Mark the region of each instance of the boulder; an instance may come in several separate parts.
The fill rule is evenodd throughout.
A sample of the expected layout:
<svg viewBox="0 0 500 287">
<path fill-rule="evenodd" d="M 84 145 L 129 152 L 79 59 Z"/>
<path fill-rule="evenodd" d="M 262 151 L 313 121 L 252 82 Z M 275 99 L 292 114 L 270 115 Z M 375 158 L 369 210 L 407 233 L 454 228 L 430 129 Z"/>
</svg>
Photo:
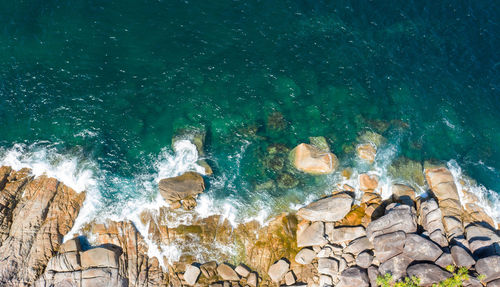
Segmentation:
<svg viewBox="0 0 500 287">
<path fill-rule="evenodd" d="M 370 266 L 367 270 L 368 275 L 370 283 L 370 286 L 374 287 L 378 286 L 376 280 L 377 282 L 377 279 L 380 274 L 377 267 L 375 266 Z"/>
<path fill-rule="evenodd" d="M 368 287 L 370 282 L 366 270 L 359 267 L 350 267 L 342 272 L 339 278 L 339 283 L 336 285 L 339 286 L 345 287 L 349 286 L 364 287 Z"/>
<path fill-rule="evenodd" d="M 373 163 L 375 159 L 376 155 L 377 149 L 375 145 L 370 143 L 364 143 L 366 144 L 361 144 L 356 147 L 356 151 L 359 158 L 364 160 L 368 162 L 369 163 Z"/>
<path fill-rule="evenodd" d="M 373 242 L 373 238 L 379 235 L 390 233 L 398 231 L 402 231 L 406 233 L 413 233 L 417 231 L 416 216 L 414 211 L 412 207 L 406 205 L 394 204 L 390 204 L 386 209 L 386 214 L 374 221 L 370 222 L 366 230 L 368 238 Z"/>
<path fill-rule="evenodd" d="M 258 279 L 259 281 L 258 274 L 255 272 L 251 272 L 248 277 L 247 280 L 247 284 L 252 287 L 254 287 L 258 286 Z"/>
<path fill-rule="evenodd" d="M 362 174 L 359 177 L 359 189 L 362 191 L 367 192 L 374 191 L 378 186 L 378 176 L 374 175 Z"/>
<path fill-rule="evenodd" d="M 495 280 L 500 279 L 500 256 L 496 255 L 495 255 L 493 256 L 492 256 L 480 259 L 476 262 L 475 268 L 478 273 L 485 276 L 484 282 L 489 282 Z"/>
<path fill-rule="evenodd" d="M 285 283 L 287 286 L 291 286 L 291 285 L 295 284 L 296 280 L 296 277 L 293 271 L 291 269 L 290 271 L 286 273 L 285 278 Z"/>
<path fill-rule="evenodd" d="M 401 231 L 381 235 L 374 238 L 372 242 L 373 242 L 374 250 L 376 258 L 382 263 L 397 255 L 402 253 L 404 249 L 406 237 L 405 233 Z"/>
<path fill-rule="evenodd" d="M 435 262 L 435 264 L 441 267 L 441 268 L 445 268 L 450 265 L 453 265 L 454 263 L 453 258 L 450 253 L 443 253 Z"/>
<path fill-rule="evenodd" d="M 414 203 L 416 195 L 415 190 L 411 187 L 406 185 L 400 184 L 393 184 L 391 188 L 393 201 L 411 206 L 412 206 L 416 205 Z"/>
<path fill-rule="evenodd" d="M 201 272 L 199 267 L 192 265 L 188 265 L 185 270 L 184 275 L 184 279 L 189 286 L 191 286 L 195 285 L 198 280 L 199 276 Z"/>
<path fill-rule="evenodd" d="M 420 235 L 414 234 L 408 234 L 406 237 L 405 245 L 403 250 L 404 254 L 416 261 L 430 261 L 434 262 L 440 257 L 443 252 L 440 247 L 431 241 L 426 239 Z"/>
<path fill-rule="evenodd" d="M 363 251 L 368 250 L 370 250 L 374 248 L 373 244 L 370 241 L 366 236 L 355 239 L 353 240 L 349 243 L 349 244 L 344 250 L 344 252 L 354 254 L 352 255 L 357 255 Z"/>
<path fill-rule="evenodd" d="M 289 270 L 290 264 L 286 261 L 282 259 L 280 259 L 270 267 L 268 271 L 268 275 L 270 276 L 271 280 L 277 283 L 282 280 L 285 275 Z"/>
<path fill-rule="evenodd" d="M 414 276 L 420 279 L 420 285 L 426 286 L 434 284 L 445 280 L 453 276 L 451 273 L 433 264 L 425 263 L 416 264 L 411 266 L 407 268 L 407 273 L 409 277 Z"/>
<path fill-rule="evenodd" d="M 336 156 L 332 153 L 323 151 L 316 147 L 315 146 L 302 143 L 300 144 L 291 151 L 290 154 L 291 161 L 295 168 L 301 171 L 306 173 L 318 175 L 323 174 L 329 174 L 333 172 L 337 168 L 338 164 L 338 160 Z"/>
<path fill-rule="evenodd" d="M 371 252 L 369 251 L 362 251 L 356 258 L 356 264 L 361 267 L 364 268 L 368 268 L 372 263 L 374 258 Z"/>
<path fill-rule="evenodd" d="M 460 201 L 456 185 L 455 185 L 453 176 L 447 168 L 443 167 L 438 167 L 434 168 L 429 168 L 425 170 L 426 179 L 432 192 L 439 202 L 445 199 L 452 199 Z"/>
<path fill-rule="evenodd" d="M 409 265 L 413 260 L 405 255 L 404 254 L 400 254 L 396 256 L 395 256 L 384 262 L 380 265 L 378 270 L 379 272 L 382 276 L 388 273 L 392 274 L 394 280 L 399 280 L 404 277 L 406 276 L 406 271 Z"/>
<path fill-rule="evenodd" d="M 475 257 L 480 258 L 487 257 L 495 255 L 500 255 L 500 236 L 496 234 L 496 232 L 490 228 L 488 228 L 479 224 L 469 224 L 465 229 L 466 234 L 466 238 L 469 243 L 469 248 L 473 253 Z"/>
<path fill-rule="evenodd" d="M 297 212 L 297 216 L 299 216 L 309 221 L 317 221 L 332 222 L 337 221 L 341 219 L 350 211 L 353 200 L 353 198 L 345 193 L 339 193 L 334 195 L 317 200 L 302 208 Z"/>
<path fill-rule="evenodd" d="M 319 258 L 318 261 L 318 273 L 328 275 L 333 277 L 336 276 L 339 270 L 339 265 L 338 261 L 332 258 Z"/>
<path fill-rule="evenodd" d="M 451 248 L 451 254 L 454 262 L 456 266 L 469 268 L 473 266 L 476 262 L 475 261 L 469 253 L 463 247 L 456 245 Z"/>
<path fill-rule="evenodd" d="M 205 188 L 203 177 L 199 174 L 195 172 L 187 172 L 179 176 L 164 179 L 160 180 L 159 185 L 159 189 L 160 193 L 165 200 L 170 203 L 173 203 L 181 201 L 185 199 L 194 198 L 199 194 L 203 192 Z"/>
<path fill-rule="evenodd" d="M 251 270 L 246 266 L 242 264 L 240 264 L 235 268 L 235 272 L 240 276 L 244 278 L 245 278 L 250 274 Z"/>
<path fill-rule="evenodd" d="M 297 247 L 316 246 L 322 246 L 328 243 L 325 237 L 325 232 L 324 223 L 317 221 L 304 228 L 300 224 L 297 233 Z"/>
<path fill-rule="evenodd" d="M 314 250 L 308 248 L 304 248 L 300 250 L 295 257 L 295 261 L 300 264 L 304 265 L 306 264 L 310 264 L 314 258 L 315 258 L 316 254 L 314 251 Z"/>
<path fill-rule="evenodd" d="M 345 242 L 350 242 L 351 240 L 365 236 L 366 234 L 365 228 L 363 226 L 345 227 L 334 227 L 333 224 L 328 224 L 327 222 L 325 231 L 329 242 L 338 244 Z"/>
<path fill-rule="evenodd" d="M 218 275 L 224 280 L 229 281 L 239 281 L 240 279 L 238 275 L 229 264 L 225 263 L 221 263 L 223 264 L 218 265 L 217 270 Z"/>
<path fill-rule="evenodd" d="M 439 208 L 437 202 L 432 198 L 430 198 L 421 202 L 419 210 L 419 219 L 418 221 L 429 234 L 429 238 L 434 242 L 442 247 L 448 246 L 448 242 L 444 234 L 444 227 L 442 219 L 442 214 Z"/>
<path fill-rule="evenodd" d="M 211 278 L 217 275 L 217 264 L 215 261 L 211 261 L 206 263 L 205 263 L 200 266 L 200 269 L 202 273 L 207 279 L 210 278 Z"/>
</svg>

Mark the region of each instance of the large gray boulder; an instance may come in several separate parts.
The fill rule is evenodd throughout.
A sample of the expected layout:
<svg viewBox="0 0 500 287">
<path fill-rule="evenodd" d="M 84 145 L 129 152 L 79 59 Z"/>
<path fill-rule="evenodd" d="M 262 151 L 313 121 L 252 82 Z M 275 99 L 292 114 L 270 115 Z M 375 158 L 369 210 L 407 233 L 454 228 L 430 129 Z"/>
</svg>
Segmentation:
<svg viewBox="0 0 500 287">
<path fill-rule="evenodd" d="M 435 262 L 435 264 L 443 268 L 445 268 L 450 265 L 453 265 L 454 263 L 453 258 L 450 253 L 443 253 Z"/>
<path fill-rule="evenodd" d="M 325 232 L 326 232 L 329 242 L 336 244 L 344 243 L 345 242 L 349 242 L 352 240 L 365 236 L 366 234 L 365 228 L 363 226 L 345 227 L 334 227 L 332 223 L 327 223 Z"/>
<path fill-rule="evenodd" d="M 352 240 L 346 248 L 344 248 L 344 252 L 346 253 L 350 253 L 354 255 L 357 255 L 363 251 L 368 250 L 370 250 L 374 248 L 373 244 L 370 241 L 370 240 L 365 236 Z"/>
<path fill-rule="evenodd" d="M 451 273 L 433 264 L 423 263 L 417 264 L 410 266 L 407 270 L 408 277 L 415 276 L 420 279 L 420 285 L 426 286 L 440 282 L 452 277 Z"/>
<path fill-rule="evenodd" d="M 373 241 L 375 255 L 379 262 L 384 262 L 393 257 L 397 255 L 402 253 L 404 249 L 406 237 L 405 233 L 401 231 L 391 233 L 387 234 L 383 234 L 374 238 Z"/>
<path fill-rule="evenodd" d="M 351 206 L 353 201 L 352 197 L 345 193 L 340 193 L 332 196 L 326 197 L 313 202 L 306 206 L 300 209 L 296 214 L 306 220 L 313 221 L 317 221 L 332 222 L 337 221 L 345 217 L 346 214 L 351 210 Z"/>
<path fill-rule="evenodd" d="M 417 227 L 416 218 L 415 212 L 413 208 L 407 205 L 395 204 L 390 204 L 386 209 L 386 214 L 378 219 L 370 222 L 366 230 L 367 236 L 372 242 L 374 237 L 384 234 L 390 233 L 398 231 L 402 231 L 406 233 L 413 233 L 417 231 Z"/>
<path fill-rule="evenodd" d="M 477 272 L 482 275 L 486 276 L 486 277 L 483 282 L 489 282 L 498 279 L 500 279 L 500 256 L 496 255 L 495 255 L 493 256 L 492 256 L 480 259 L 477 261 L 475 267 Z"/>
<path fill-rule="evenodd" d="M 325 237 L 325 232 L 324 223 L 318 221 L 311 224 L 304 229 L 297 231 L 297 247 L 316 246 L 322 246 L 328 243 Z"/>
<path fill-rule="evenodd" d="M 500 236 L 493 230 L 479 224 L 469 224 L 465 229 L 465 234 L 466 238 L 469 243 L 470 250 L 476 258 L 480 258 L 487 257 L 495 255 L 500 255 Z"/>
<path fill-rule="evenodd" d="M 361 267 L 363 268 L 367 268 L 372 264 L 373 260 L 373 253 L 372 255 L 371 251 L 362 251 L 356 258 L 356 264 Z"/>
<path fill-rule="evenodd" d="M 440 257 L 443 252 L 439 246 L 431 241 L 426 239 L 420 235 L 414 234 L 407 234 L 405 243 L 404 250 L 403 249 L 404 254 L 416 261 L 430 261 L 434 262 Z"/>
<path fill-rule="evenodd" d="M 475 263 L 476 263 L 472 256 L 463 248 L 460 246 L 456 245 L 451 248 L 451 254 L 454 262 L 456 266 L 465 267 L 471 268 Z"/>
<path fill-rule="evenodd" d="M 406 272 L 407 268 L 412 261 L 412 259 L 403 254 L 400 254 L 384 262 L 380 265 L 378 270 L 381 275 L 384 275 L 388 273 L 392 274 L 394 280 L 398 280 L 406 276 Z"/>
<path fill-rule="evenodd" d="M 364 287 L 368 287 L 370 282 L 368 276 L 368 275 L 365 269 L 355 266 L 347 269 L 343 271 L 339 277 L 339 283 L 335 286 L 345 287 L 349 286 Z"/>
</svg>

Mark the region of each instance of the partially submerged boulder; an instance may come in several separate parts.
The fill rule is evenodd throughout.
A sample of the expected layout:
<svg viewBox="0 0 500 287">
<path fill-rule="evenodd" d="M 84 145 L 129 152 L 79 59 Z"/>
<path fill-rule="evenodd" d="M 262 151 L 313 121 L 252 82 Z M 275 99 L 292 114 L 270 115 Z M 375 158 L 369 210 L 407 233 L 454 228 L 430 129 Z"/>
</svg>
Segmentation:
<svg viewBox="0 0 500 287">
<path fill-rule="evenodd" d="M 313 221 L 319 221 L 330 222 L 337 221 L 343 218 L 351 209 L 353 198 L 349 195 L 345 193 L 339 193 L 332 196 L 326 197 L 313 202 L 306 206 L 300 209 L 296 214 L 306 220 Z"/>
<path fill-rule="evenodd" d="M 292 163 L 294 167 L 303 172 L 316 175 L 327 174 L 334 172 L 338 165 L 338 160 L 334 153 L 324 151 L 312 145 L 301 143 L 290 152 L 290 158 Z"/>
<path fill-rule="evenodd" d="M 192 199 L 196 198 L 198 194 L 200 194 L 204 191 L 205 187 L 204 181 L 202 176 L 198 173 L 189 171 L 179 176 L 164 179 L 160 180 L 159 185 L 159 191 L 162 196 L 168 203 L 173 204 L 181 202 L 185 200 L 189 201 L 189 204 L 185 204 L 188 208 L 192 207 L 193 203 Z"/>
<path fill-rule="evenodd" d="M 359 158 L 364 160 L 368 162 L 369 163 L 373 163 L 375 159 L 376 155 L 377 149 L 375 145 L 370 143 L 364 143 L 366 144 L 361 144 L 356 147 L 356 151 Z"/>
</svg>

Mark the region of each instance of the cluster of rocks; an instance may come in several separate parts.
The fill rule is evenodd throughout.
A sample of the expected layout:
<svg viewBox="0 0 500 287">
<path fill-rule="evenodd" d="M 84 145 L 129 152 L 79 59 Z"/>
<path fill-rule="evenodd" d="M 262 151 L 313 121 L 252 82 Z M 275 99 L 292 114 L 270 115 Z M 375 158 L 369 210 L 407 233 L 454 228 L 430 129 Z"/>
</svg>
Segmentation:
<svg viewBox="0 0 500 287">
<path fill-rule="evenodd" d="M 320 276 L 313 282 L 318 286 L 376 286 L 376 277 L 391 273 L 395 281 L 407 276 L 415 276 L 421 279 L 420 285 L 429 286 L 451 277 L 451 273 L 445 269 L 449 265 L 469 267 L 471 277 L 464 286 L 500 286 L 500 236 L 484 212 L 478 216 L 475 209 L 472 216 L 462 206 L 456 184 L 450 171 L 443 167 L 425 169 L 426 178 L 431 190 L 428 197 L 416 197 L 415 191 L 410 187 L 398 184 L 393 186 L 393 195 L 391 199 L 379 204 L 384 210 L 383 214 L 371 216 L 369 222 L 358 219 L 367 215 L 359 212 L 357 220 L 351 218 L 346 221 L 347 216 L 360 208 L 353 203 L 352 193 L 342 192 L 318 200 L 299 210 L 297 214 L 301 220 L 297 233 L 297 242 L 299 247 L 305 247 L 296 254 L 295 261 L 301 264 L 314 264 Z M 371 198 L 377 186 L 376 179 L 361 175 L 360 186 L 365 190 L 363 196 Z M 282 271 L 275 281 L 285 284 Z M 476 277 L 480 274 L 486 276 L 481 283 Z"/>
<path fill-rule="evenodd" d="M 15 171 L 8 167 L 0 167 L 0 286 L 277 286 L 376 286 L 376 277 L 389 273 L 397 280 L 407 276 L 417 276 L 426 287 L 452 276 L 444 267 L 453 265 L 469 267 L 471 277 L 464 286 L 500 286 L 500 237 L 495 223 L 477 204 L 477 198 L 465 190 L 459 190 L 450 171 L 443 167 L 427 166 L 423 175 L 430 190 L 426 196 L 418 196 L 412 187 L 401 184 L 392 185 L 392 198 L 383 201 L 376 175 L 360 174 L 358 190 L 346 185 L 329 196 L 317 200 L 302 208 L 295 214 L 280 214 L 263 227 L 254 221 L 241 224 L 236 227 L 220 216 L 193 219 L 190 225 L 168 226 L 171 219 L 194 208 L 196 197 L 205 187 L 202 177 L 196 173 L 187 173 L 178 177 L 162 180 L 159 185 L 161 194 L 174 207 L 184 206 L 184 210 L 163 207 L 156 211 L 144 211 L 140 217 L 141 223 L 148 228 L 147 238 L 143 237 L 130 221 L 91 222 L 84 227 L 81 234 L 63 243 L 63 238 L 71 229 L 85 198 L 85 193 L 77 193 L 55 179 L 44 176 L 34 178 L 27 169 Z M 291 161 L 298 170 L 315 174 L 329 173 L 337 166 L 336 159 L 320 139 L 311 139 L 311 145 L 301 144 L 289 153 Z M 153 253 L 151 242 L 158 246 L 176 244 L 182 253 L 179 260 L 170 264 L 166 258 L 149 257 Z M 376 145 L 369 146 L 359 146 L 358 151 L 369 163 L 376 153 Z M 230 246 L 238 254 L 225 254 L 215 246 Z M 203 143 L 199 138 L 190 140 L 196 143 Z M 484 275 L 481 282 L 478 278 L 479 274 Z"/>
</svg>

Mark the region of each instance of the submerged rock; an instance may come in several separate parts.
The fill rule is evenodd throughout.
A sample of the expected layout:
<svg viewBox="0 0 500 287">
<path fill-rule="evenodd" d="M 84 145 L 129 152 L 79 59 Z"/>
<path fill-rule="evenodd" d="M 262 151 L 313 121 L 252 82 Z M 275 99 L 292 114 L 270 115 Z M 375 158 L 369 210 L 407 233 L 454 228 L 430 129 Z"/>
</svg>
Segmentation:
<svg viewBox="0 0 500 287">
<path fill-rule="evenodd" d="M 329 152 L 325 152 L 314 146 L 302 143 L 293 149 L 290 153 L 290 157 L 291 161 L 295 168 L 301 171 L 306 173 L 318 175 L 323 174 L 329 174 L 333 172 L 337 168 L 338 164 L 338 159 L 334 154 Z"/>
<path fill-rule="evenodd" d="M 365 160 L 369 163 L 373 163 L 375 159 L 377 150 L 375 145 L 370 143 L 364 143 L 366 144 L 361 144 L 356 147 L 357 156 L 361 159 Z"/>
<path fill-rule="evenodd" d="M 167 202 L 172 204 L 178 202 L 182 201 L 186 199 L 191 199 L 195 198 L 204 191 L 205 187 L 203 177 L 195 172 L 187 172 L 179 176 L 160 180 L 159 185 L 159 189 L 162 196 Z M 190 205 L 192 205 L 192 201 L 190 201 Z M 189 204 L 187 206 L 189 209 Z"/>
</svg>

